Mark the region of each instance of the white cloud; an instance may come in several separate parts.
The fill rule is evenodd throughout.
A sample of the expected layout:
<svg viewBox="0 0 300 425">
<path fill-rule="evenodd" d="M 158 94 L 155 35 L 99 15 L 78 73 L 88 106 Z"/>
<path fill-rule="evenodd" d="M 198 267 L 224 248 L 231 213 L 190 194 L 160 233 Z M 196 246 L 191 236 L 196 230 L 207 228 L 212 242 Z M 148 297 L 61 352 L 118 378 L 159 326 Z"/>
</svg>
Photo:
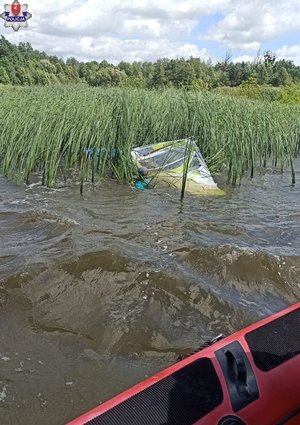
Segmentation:
<svg viewBox="0 0 300 425">
<path fill-rule="evenodd" d="M 280 59 L 293 60 L 296 65 L 300 66 L 300 43 L 299 45 L 285 46 L 284 46 L 277 50 L 276 51 L 277 58 Z"/>
<path fill-rule="evenodd" d="M 124 60 L 128 61 L 139 60 L 154 60 L 160 57 L 180 57 L 199 56 L 204 59 L 208 59 L 208 52 L 187 39 L 197 24 L 200 14 L 209 13 L 216 10 L 219 5 L 227 2 L 227 0 L 213 0 L 211 5 L 207 10 L 196 1 L 184 1 L 168 0 L 163 3 L 157 0 L 147 1 L 139 0 L 112 0 L 108 2 L 104 0 L 60 0 L 56 2 L 32 0 L 29 2 L 29 10 L 33 15 L 28 30 L 16 33 L 5 30 L 5 36 L 12 42 L 28 41 L 37 49 L 66 58 L 72 56 L 82 60 L 100 60 L 105 59 L 114 63 Z"/>
<path fill-rule="evenodd" d="M 245 62 L 253 63 L 256 58 L 256 56 L 244 55 L 241 56 L 233 58 L 232 62 L 234 63 L 238 63 Z"/>
<path fill-rule="evenodd" d="M 255 51 L 260 48 L 261 43 L 276 39 L 289 33 L 300 31 L 300 8 L 298 0 L 289 0 L 284 2 L 281 0 L 264 1 L 258 0 L 231 0 L 230 5 L 227 4 L 225 17 L 214 25 L 202 39 L 215 41 L 228 48 L 247 51 L 251 50 Z"/>
<path fill-rule="evenodd" d="M 285 45 L 275 51 L 275 53 L 277 60 L 284 59 L 293 61 L 296 65 L 300 66 L 300 43 L 299 45 L 295 45 L 289 46 Z M 256 56 L 246 55 L 241 55 L 243 56 L 234 57 L 232 61 L 233 63 L 244 62 L 253 62 L 258 59 L 257 58 L 257 54 Z M 260 60 L 263 60 L 263 57 L 261 55 Z"/>
<path fill-rule="evenodd" d="M 112 63 L 117 63 L 124 59 L 129 62 L 136 61 L 149 61 L 158 58 L 165 57 L 172 58 L 181 57 L 188 58 L 191 56 L 196 57 L 200 57 L 205 60 L 209 60 L 209 55 L 206 49 L 200 49 L 194 44 L 174 42 L 167 39 L 161 39 L 143 40 L 133 39 L 121 40 L 117 38 L 102 36 L 96 39 L 86 36 L 81 38 L 79 43 L 75 40 L 69 40 L 67 44 L 60 44 L 58 39 L 56 46 L 51 49 L 51 53 L 61 57 L 73 56 L 80 60 L 101 60 L 105 59 Z M 53 36 L 49 42 L 48 52 L 50 49 L 50 45 L 53 41 Z"/>
<path fill-rule="evenodd" d="M 2 33 L 12 42 L 29 41 L 35 49 L 43 50 L 50 54 L 55 54 L 64 58 L 74 56 L 81 60 L 107 60 L 114 63 L 124 60 L 128 61 L 139 60 L 154 60 L 161 57 L 180 57 L 199 56 L 203 59 L 207 59 L 209 55 L 205 45 L 207 40 L 214 41 L 226 50 L 230 49 L 244 51 L 246 55 L 259 49 L 261 44 L 292 32 L 300 32 L 300 8 L 298 0 L 269 0 L 213 0 L 206 2 L 198 0 L 58 0 L 54 2 L 49 0 L 28 0 L 29 10 L 33 15 L 28 29 L 14 33 L 9 29 L 3 29 Z M 199 40 L 196 36 L 202 17 L 217 13 L 222 18 L 209 28 L 204 36 Z M 280 51 L 289 58 L 299 60 L 297 46 L 285 46 Z M 214 58 L 214 51 L 209 52 Z"/>
</svg>

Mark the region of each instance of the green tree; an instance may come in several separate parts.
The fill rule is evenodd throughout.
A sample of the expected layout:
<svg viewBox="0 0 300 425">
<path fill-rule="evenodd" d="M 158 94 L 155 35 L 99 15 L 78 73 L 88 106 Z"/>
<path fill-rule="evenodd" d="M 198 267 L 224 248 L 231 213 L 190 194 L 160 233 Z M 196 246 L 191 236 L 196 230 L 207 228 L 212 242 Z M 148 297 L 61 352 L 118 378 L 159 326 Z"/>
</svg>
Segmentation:
<svg viewBox="0 0 300 425">
<path fill-rule="evenodd" d="M 190 90 L 201 91 L 207 91 L 209 87 L 207 83 L 200 79 L 194 79 L 185 87 Z"/>
<path fill-rule="evenodd" d="M 119 70 L 112 67 L 107 67 L 98 70 L 95 75 L 90 77 L 88 81 L 89 84 L 93 86 L 112 87 L 120 86 L 126 77 L 126 74 L 122 71 Z"/>
<path fill-rule="evenodd" d="M 240 63 L 234 64 L 230 63 L 228 67 L 228 72 L 229 82 L 232 87 L 237 86 L 241 84 L 242 80 L 242 75 L 243 75 L 242 71 L 242 67 Z"/>
<path fill-rule="evenodd" d="M 174 72 L 171 80 L 173 84 L 177 87 L 190 87 L 192 83 L 192 82 L 197 80 L 195 71 L 192 63 L 188 61 L 187 62 L 183 59 L 180 59 L 180 60 L 176 62 Z"/>
<path fill-rule="evenodd" d="M 1 35 L 0 40 L 0 79 L 2 84 L 23 85 L 60 83 L 58 84 L 81 83 L 97 86 L 111 87 L 120 86 L 130 88 L 142 87 L 151 88 L 174 87 L 179 88 L 183 87 L 192 90 L 214 89 L 218 87 L 238 87 L 242 85 L 240 93 L 235 90 L 236 94 L 245 95 L 254 96 L 257 90 L 251 82 L 251 76 L 255 77 L 259 86 L 287 87 L 294 83 L 300 83 L 300 66 L 296 66 L 292 61 L 282 60 L 277 60 L 274 53 L 267 51 L 263 56 L 259 53 L 257 59 L 252 63 L 245 62 L 239 63 L 232 63 L 230 53 L 220 62 L 214 65 L 211 61 L 204 61 L 200 58 L 178 59 L 160 59 L 155 62 L 130 62 L 122 61 L 117 67 L 104 60 L 98 62 L 94 60 L 84 63 L 73 57 L 69 58 L 65 61 L 55 56 L 51 56 L 33 49 L 29 43 L 21 43 L 13 45 Z M 278 91 L 264 87 L 263 96 L 267 99 L 273 99 L 277 97 Z M 223 91 L 227 93 L 234 93 L 228 89 Z"/>
<path fill-rule="evenodd" d="M 272 84 L 275 86 L 282 86 L 280 85 L 286 86 L 292 83 L 292 80 L 288 72 L 284 67 L 280 67 L 278 71 L 274 74 L 272 80 Z"/>
<path fill-rule="evenodd" d="M 168 77 L 167 77 L 165 69 L 162 63 L 156 63 L 154 66 L 154 70 L 153 75 L 151 81 L 151 86 L 155 88 L 164 87 L 165 87 L 168 85 L 169 81 Z"/>
<path fill-rule="evenodd" d="M 120 82 L 120 86 L 124 88 L 145 88 L 146 86 L 146 82 L 143 76 L 137 77 L 131 76 L 125 78 Z"/>
<path fill-rule="evenodd" d="M 279 100 L 284 103 L 291 104 L 300 104 L 300 85 L 294 84 L 289 85 L 291 86 L 286 87 L 280 91 Z"/>
<path fill-rule="evenodd" d="M 255 73 L 256 77 L 258 82 L 258 84 L 262 85 L 264 84 L 268 84 L 269 80 L 269 76 L 268 71 L 264 63 L 260 63 L 256 66 Z"/>
<path fill-rule="evenodd" d="M 252 75 L 252 76 L 249 77 L 247 81 L 242 82 L 242 83 L 238 89 L 239 91 L 239 95 L 246 98 L 251 99 L 259 99 L 260 94 L 260 90 L 256 77 Z"/>
<path fill-rule="evenodd" d="M 2 66 L 0 66 L 0 83 L 3 84 L 10 84 L 10 79 L 4 67 Z"/>
<path fill-rule="evenodd" d="M 22 67 L 19 67 L 17 71 L 17 76 L 22 86 L 23 85 L 30 85 L 33 83 L 33 79 L 31 74 L 26 68 Z"/>
</svg>

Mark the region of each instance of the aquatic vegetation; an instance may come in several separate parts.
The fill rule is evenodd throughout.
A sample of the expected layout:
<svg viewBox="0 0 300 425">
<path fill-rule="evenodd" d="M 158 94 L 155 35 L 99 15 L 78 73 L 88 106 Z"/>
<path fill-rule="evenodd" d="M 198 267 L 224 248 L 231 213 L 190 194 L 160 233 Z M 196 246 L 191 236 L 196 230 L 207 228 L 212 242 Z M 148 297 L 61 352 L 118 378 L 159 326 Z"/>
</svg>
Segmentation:
<svg viewBox="0 0 300 425">
<path fill-rule="evenodd" d="M 2 87 L 0 118 L 0 163 L 2 174 L 8 177 L 30 182 L 31 172 L 38 171 L 43 175 L 43 184 L 53 186 L 57 178 L 67 178 L 71 171 L 81 182 L 81 190 L 86 179 L 94 181 L 110 172 L 117 179 L 128 182 L 133 180 L 135 169 L 131 156 L 131 149 L 135 146 L 189 137 L 197 138 L 202 153 L 212 171 L 227 169 L 229 182 L 237 184 L 247 169 L 252 177 L 256 168 L 271 165 L 282 170 L 286 167 L 291 168 L 293 184 L 295 180 L 293 158 L 300 150 L 300 107 L 288 105 L 231 98 L 207 92 L 203 93 L 180 90 L 155 91 L 139 90 L 87 88 L 81 86 L 53 87 Z"/>
</svg>

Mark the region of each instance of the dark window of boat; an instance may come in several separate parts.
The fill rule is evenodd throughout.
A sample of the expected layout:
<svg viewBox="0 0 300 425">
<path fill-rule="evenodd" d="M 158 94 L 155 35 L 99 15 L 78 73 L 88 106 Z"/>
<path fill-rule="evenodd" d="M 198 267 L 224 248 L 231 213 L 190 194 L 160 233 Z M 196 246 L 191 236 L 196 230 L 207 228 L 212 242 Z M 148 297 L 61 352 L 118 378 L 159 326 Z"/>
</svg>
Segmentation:
<svg viewBox="0 0 300 425">
<path fill-rule="evenodd" d="M 221 404 L 223 400 L 223 395 L 221 385 L 211 360 L 207 358 L 202 358 L 191 363 L 164 379 L 137 394 L 96 418 L 88 422 L 89 425 L 191 425 L 205 416 L 210 412 Z"/>
</svg>

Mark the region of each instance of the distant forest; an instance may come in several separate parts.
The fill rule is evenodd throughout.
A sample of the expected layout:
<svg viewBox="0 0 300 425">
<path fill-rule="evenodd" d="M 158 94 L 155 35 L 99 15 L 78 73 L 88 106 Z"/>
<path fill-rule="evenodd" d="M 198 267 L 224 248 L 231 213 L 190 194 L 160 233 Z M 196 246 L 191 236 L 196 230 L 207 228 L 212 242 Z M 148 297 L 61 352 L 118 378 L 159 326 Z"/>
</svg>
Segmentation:
<svg viewBox="0 0 300 425">
<path fill-rule="evenodd" d="M 252 86 L 282 87 L 287 86 L 300 87 L 300 66 L 296 66 L 291 60 L 278 60 L 273 52 L 266 52 L 261 55 L 257 55 L 257 59 L 253 63 L 243 62 L 234 64 L 228 54 L 222 61 L 214 64 L 210 61 L 205 61 L 200 58 L 180 59 L 160 59 L 155 62 L 136 62 L 130 63 L 123 61 L 115 66 L 104 60 L 100 61 L 81 62 L 72 57 L 65 61 L 55 56 L 51 56 L 33 49 L 30 43 L 20 43 L 14 46 L 1 35 L 0 44 L 0 84 L 9 85 L 20 85 L 25 86 L 34 85 L 69 84 L 83 83 L 90 86 L 158 89 L 163 88 L 182 88 L 193 90 L 209 90 L 230 87 L 239 87 L 250 81 Z"/>
</svg>

